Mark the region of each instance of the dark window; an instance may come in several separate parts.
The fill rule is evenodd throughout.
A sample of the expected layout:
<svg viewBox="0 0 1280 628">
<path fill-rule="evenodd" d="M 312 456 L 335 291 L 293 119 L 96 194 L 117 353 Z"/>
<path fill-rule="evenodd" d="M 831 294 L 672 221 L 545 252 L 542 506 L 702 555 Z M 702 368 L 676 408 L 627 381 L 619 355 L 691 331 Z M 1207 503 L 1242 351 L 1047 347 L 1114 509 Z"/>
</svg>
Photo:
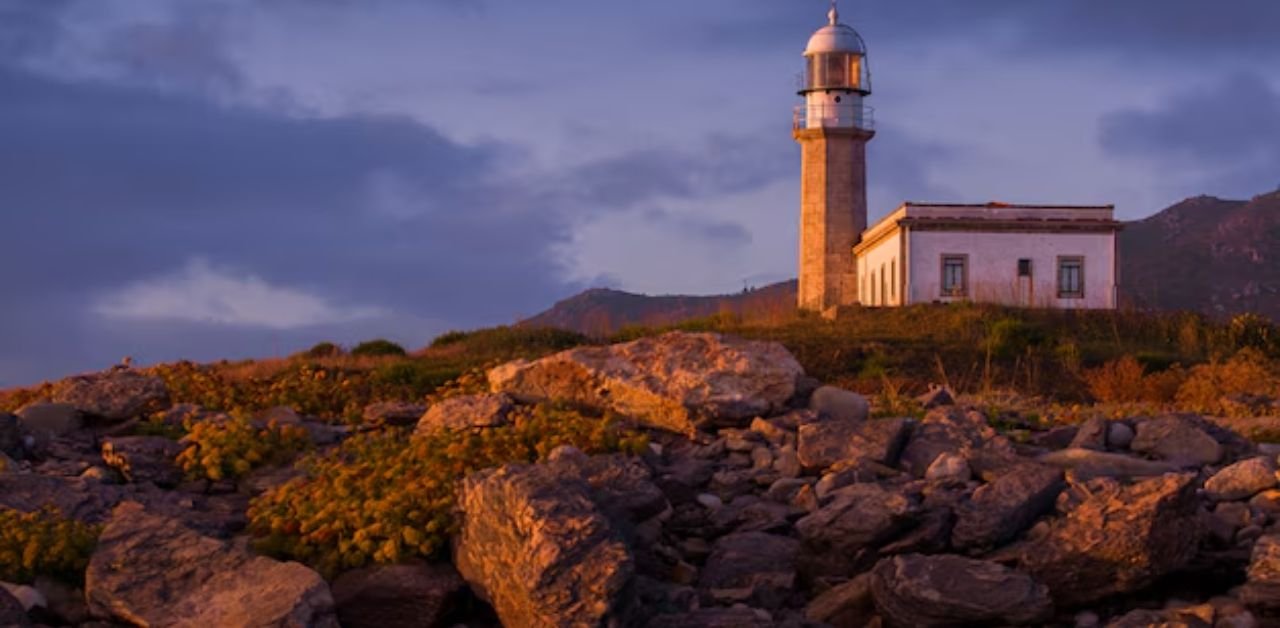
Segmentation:
<svg viewBox="0 0 1280 628">
<path fill-rule="evenodd" d="M 1029 259 L 1018 259 L 1018 277 L 1031 277 L 1032 261 Z"/>
<path fill-rule="evenodd" d="M 1084 298 L 1084 257 L 1059 257 L 1058 262 L 1058 298 Z"/>
<path fill-rule="evenodd" d="M 942 260 L 942 272 L 941 295 L 945 297 L 962 297 L 967 296 L 967 255 L 943 255 Z"/>
</svg>

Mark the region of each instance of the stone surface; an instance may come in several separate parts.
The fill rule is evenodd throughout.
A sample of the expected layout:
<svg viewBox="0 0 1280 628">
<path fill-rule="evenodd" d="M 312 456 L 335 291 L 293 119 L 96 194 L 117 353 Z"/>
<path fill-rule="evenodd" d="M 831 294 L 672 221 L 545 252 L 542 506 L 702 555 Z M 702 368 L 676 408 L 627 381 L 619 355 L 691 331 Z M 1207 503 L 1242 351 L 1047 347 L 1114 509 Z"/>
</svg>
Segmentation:
<svg viewBox="0 0 1280 628">
<path fill-rule="evenodd" d="M 615 527 L 626 528 L 633 524 L 645 521 L 667 510 L 669 506 L 666 496 L 652 481 L 652 475 L 648 467 L 636 458 L 620 454 L 589 456 L 572 447 L 565 446 L 556 449 L 549 455 L 547 463 L 550 468 L 570 479 L 582 479 L 589 485 L 593 502 L 608 516 Z"/>
<path fill-rule="evenodd" d="M 973 625 L 1040 625 L 1052 615 L 1053 605 L 1047 589 L 1028 576 L 996 563 L 953 556 L 925 556 L 917 554 L 885 558 L 871 572 L 870 587 L 877 607 L 889 628 L 919 628 Z"/>
<path fill-rule="evenodd" d="M 21 602 L 14 597 L 4 588 L 0 587 L 0 626 L 23 628 L 28 628 L 33 625 Z"/>
<path fill-rule="evenodd" d="M 414 562 L 395 565 L 379 565 L 346 572 L 333 581 L 331 588 L 339 620 L 343 628 L 405 628 L 440 625 L 461 602 L 466 593 L 466 583 L 451 565 Z"/>
<path fill-rule="evenodd" d="M 425 404 L 397 401 L 376 402 L 365 407 L 362 413 L 363 422 L 367 425 L 384 425 L 400 427 L 414 426 L 428 410 Z"/>
<path fill-rule="evenodd" d="M 816 597 L 805 607 L 804 616 L 807 621 L 829 625 L 835 628 L 863 628 L 875 616 L 876 612 L 870 586 L 870 574 L 862 574 L 850 580 L 832 587 Z"/>
<path fill-rule="evenodd" d="M 514 409 L 514 403 L 510 396 L 500 393 L 452 397 L 432 405 L 421 417 L 417 424 L 416 430 L 419 434 L 445 430 L 458 430 L 499 427 L 507 424 L 510 412 Z"/>
<path fill-rule="evenodd" d="M 53 387 L 52 402 L 70 404 L 85 414 L 108 421 L 122 421 L 168 408 L 169 402 L 168 391 L 162 379 L 125 368 L 115 368 L 104 372 L 75 376 L 57 382 Z"/>
<path fill-rule="evenodd" d="M 684 613 L 664 614 L 656 617 L 646 624 L 647 628 L 777 628 L 778 625 L 767 612 L 744 607 L 736 608 L 704 608 Z"/>
<path fill-rule="evenodd" d="M 29 613 L 35 608 L 47 608 L 49 603 L 43 594 L 34 587 L 28 585 L 24 585 L 5 582 L 0 582 L 0 589 L 3 589 L 15 599 L 16 599 L 24 610 Z"/>
<path fill-rule="evenodd" d="M 800 426 L 798 433 L 798 458 L 803 469 L 820 470 L 842 462 L 852 463 L 864 459 L 892 466 L 896 464 L 899 455 L 910 433 L 911 423 L 909 419 L 898 418 L 867 421 L 856 421 L 845 419 L 824 420 Z"/>
<path fill-rule="evenodd" d="M 1126 423 L 1121 421 L 1115 421 L 1108 424 L 1107 440 L 1107 444 L 1110 449 L 1121 450 L 1129 448 L 1135 436 L 1134 430 Z"/>
<path fill-rule="evenodd" d="M 26 405 L 17 411 L 18 422 L 24 431 L 46 441 L 81 429 L 84 424 L 83 414 L 71 404 L 38 402 Z"/>
<path fill-rule="evenodd" d="M 1240 600 L 1252 608 L 1272 615 L 1280 610 L 1280 535 L 1273 534 L 1259 538 L 1254 544 L 1247 573 L 1247 582 L 1240 588 L 1239 595 Z"/>
<path fill-rule="evenodd" d="M 488 373 L 492 390 L 506 392 L 523 401 L 558 399 L 618 413 L 647 426 L 692 435 L 703 418 L 717 424 L 744 425 L 756 416 L 766 416 L 783 410 L 794 393 L 797 379 L 804 371 L 792 355 L 779 343 L 742 340 L 717 334 L 672 332 L 664 335 L 606 347 L 581 347 L 532 362 L 518 361 L 499 366 Z"/>
<path fill-rule="evenodd" d="M 1021 549 L 1021 567 L 1050 588 L 1055 599 L 1062 606 L 1071 607 L 1096 601 L 1114 594 L 1134 592 L 1147 586 L 1157 579 L 1186 565 L 1195 555 L 1203 533 L 1194 474 L 1162 476 L 1125 485 L 1113 482 L 1097 489 L 1064 517 L 1055 521 L 1045 535 Z"/>
<path fill-rule="evenodd" d="M 1205 492 L 1211 498 L 1217 500 L 1239 500 L 1248 499 L 1260 492 L 1277 487 L 1276 461 L 1269 457 L 1255 457 L 1238 462 L 1222 469 L 1205 482 Z"/>
<path fill-rule="evenodd" d="M 815 390 L 810 398 L 809 409 L 818 414 L 820 419 L 834 421 L 866 421 L 869 415 L 870 403 L 865 397 L 857 393 L 833 386 L 822 386 Z"/>
<path fill-rule="evenodd" d="M 963 502 L 956 510 L 957 519 L 952 532 L 952 542 L 957 548 L 981 551 L 989 550 L 1011 541 L 1024 531 L 1041 516 L 1052 511 L 1058 495 L 1064 487 L 1062 470 L 1040 465 L 1017 465 L 993 481 L 977 488 L 969 501 Z"/>
<path fill-rule="evenodd" d="M 86 573 L 86 596 L 94 614 L 140 625 L 241 626 L 292 626 L 337 627 L 329 588 L 317 573 L 300 564 L 281 562 L 255 555 L 240 546 L 199 535 L 176 520 L 147 513 L 140 504 L 129 502 L 117 506 L 102 534 Z"/>
<path fill-rule="evenodd" d="M 915 426 L 900 456 L 900 466 L 917 477 L 923 477 L 936 459 L 943 454 L 959 455 L 967 459 L 975 452 L 985 448 L 996 447 L 995 440 L 998 435 L 979 417 L 955 407 L 941 407 L 929 412 L 920 424 Z"/>
<path fill-rule="evenodd" d="M 792 538 L 760 532 L 744 532 L 727 535 L 716 541 L 698 580 L 698 588 L 703 590 L 712 602 L 723 605 L 746 603 L 765 608 L 778 608 L 796 585 L 796 560 L 799 543 Z"/>
<path fill-rule="evenodd" d="M 1069 447 L 1102 451 L 1107 451 L 1108 422 L 1104 419 L 1096 417 L 1088 420 L 1080 426 Z"/>
<path fill-rule="evenodd" d="M 1150 455 L 1178 464 L 1190 466 L 1218 463 L 1223 457 L 1224 451 L 1222 445 L 1199 425 L 1188 417 L 1181 415 L 1168 415 L 1143 421 L 1138 424 L 1135 436 L 1129 447 L 1134 451 Z"/>
<path fill-rule="evenodd" d="M 508 465 L 468 476 L 461 484 L 458 500 L 461 516 L 460 528 L 454 539 L 454 563 L 475 593 L 494 607 L 505 626 L 512 628 L 528 626 L 599 625 L 625 618 L 635 564 L 621 535 L 591 499 L 591 487 L 581 479 L 568 478 L 545 465 Z"/>
<path fill-rule="evenodd" d="M 183 445 L 171 439 L 157 436 L 128 436 L 106 438 L 102 444 L 102 458 L 106 465 L 118 471 L 125 480 L 131 482 L 152 482 L 163 487 L 175 487 L 182 481 L 183 473 L 174 460 L 184 449 Z"/>
<path fill-rule="evenodd" d="M 968 482 L 972 476 L 972 471 L 966 459 L 956 454 L 944 453 L 937 457 L 927 470 L 925 474 L 925 479 L 938 482 L 953 484 L 962 484 Z"/>
<path fill-rule="evenodd" d="M 811 574 L 851 575 L 852 570 L 873 550 L 909 527 L 916 511 L 912 503 L 902 495 L 887 491 L 875 484 L 857 484 L 838 490 L 831 502 L 796 522 L 795 529 L 802 543 L 803 570 Z"/>
<path fill-rule="evenodd" d="M 1071 471 L 1076 478 L 1082 481 L 1099 477 L 1147 477 L 1164 475 L 1178 470 L 1178 465 L 1162 461 L 1153 461 L 1122 454 L 1103 452 L 1086 449 L 1066 449 L 1041 455 L 1037 460 L 1043 464 Z"/>
<path fill-rule="evenodd" d="M 24 447 L 23 443 L 24 435 L 18 417 L 0 411 L 0 454 L 15 458 L 23 458 Z"/>
<path fill-rule="evenodd" d="M 57 507 L 65 516 L 92 523 L 103 521 L 123 496 L 121 487 L 105 485 L 90 480 L 23 473 L 0 474 L 0 506 L 24 512 L 32 512 L 48 506 Z"/>
</svg>

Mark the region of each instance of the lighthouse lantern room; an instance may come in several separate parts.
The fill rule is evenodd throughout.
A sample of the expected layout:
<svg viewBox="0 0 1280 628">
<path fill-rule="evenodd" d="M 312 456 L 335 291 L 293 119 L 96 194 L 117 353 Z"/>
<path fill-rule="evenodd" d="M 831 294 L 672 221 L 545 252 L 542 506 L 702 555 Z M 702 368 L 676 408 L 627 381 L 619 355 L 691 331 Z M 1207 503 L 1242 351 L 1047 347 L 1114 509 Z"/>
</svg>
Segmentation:
<svg viewBox="0 0 1280 628">
<path fill-rule="evenodd" d="M 865 42 L 853 28 L 840 22 L 838 9 L 834 2 L 828 15 L 829 23 L 813 34 L 805 50 L 806 68 L 799 81 L 799 94 L 807 100 L 804 105 L 797 108 L 796 128 L 843 127 L 870 129 L 873 123 L 871 110 L 863 106 L 863 98 L 871 93 L 871 82 Z"/>
</svg>

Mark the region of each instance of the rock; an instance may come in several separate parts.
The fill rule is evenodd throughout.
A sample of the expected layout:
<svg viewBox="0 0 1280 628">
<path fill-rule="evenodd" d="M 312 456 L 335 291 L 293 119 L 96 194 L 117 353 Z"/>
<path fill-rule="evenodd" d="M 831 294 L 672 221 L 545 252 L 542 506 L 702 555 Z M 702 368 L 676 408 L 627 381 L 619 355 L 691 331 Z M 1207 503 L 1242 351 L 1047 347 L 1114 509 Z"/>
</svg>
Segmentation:
<svg viewBox="0 0 1280 628">
<path fill-rule="evenodd" d="M 505 626 L 601 625 L 627 617 L 634 562 L 621 535 L 591 499 L 591 488 L 584 480 L 568 477 L 546 465 L 508 465 L 470 475 L 461 484 L 457 502 L 462 513 L 459 532 L 454 537 L 454 564 L 476 594 L 493 606 Z"/>
<path fill-rule="evenodd" d="M 1101 451 L 1106 451 L 1107 447 L 1108 423 L 1105 419 L 1095 417 L 1082 424 L 1068 447 Z"/>
<path fill-rule="evenodd" d="M 820 419 L 831 421 L 849 421 L 858 422 L 868 420 L 870 405 L 868 400 L 860 394 L 833 386 L 822 386 L 813 392 L 810 398 L 809 409 L 817 413 Z"/>
<path fill-rule="evenodd" d="M 698 588 L 703 590 L 710 600 L 718 604 L 750 603 L 766 609 L 779 608 L 796 585 L 796 560 L 799 543 L 792 538 L 759 532 L 742 532 L 722 537 L 714 543 L 712 552 L 698 578 Z"/>
<path fill-rule="evenodd" d="M 708 509 L 715 510 L 719 509 L 723 507 L 723 501 L 718 496 L 704 493 L 697 496 L 696 501 L 701 505 Z"/>
<path fill-rule="evenodd" d="M 1212 499 L 1221 501 L 1247 499 L 1260 492 L 1277 487 L 1276 464 L 1275 460 L 1269 457 L 1256 457 L 1241 461 L 1226 467 L 1205 481 L 1205 492 Z"/>
<path fill-rule="evenodd" d="M 510 412 L 514 409 L 514 401 L 506 394 L 498 393 L 452 397 L 432 405 L 417 423 L 416 433 L 427 433 L 444 430 L 457 430 L 498 427 L 508 424 Z"/>
<path fill-rule="evenodd" d="M 0 453 L 10 457 L 19 458 L 23 457 L 24 443 L 24 435 L 18 417 L 0 411 Z"/>
<path fill-rule="evenodd" d="M 1066 608 L 1097 601 L 1114 594 L 1134 592 L 1149 585 L 1157 579 L 1185 566 L 1196 554 L 1203 531 L 1200 521 L 1195 476 L 1187 474 L 1141 480 L 1126 486 L 1114 482 L 1100 487 L 1064 517 L 1052 523 L 1046 535 L 1025 546 L 1020 555 L 1020 567 L 1050 588 L 1056 601 Z"/>
<path fill-rule="evenodd" d="M 799 520 L 794 527 L 803 545 L 802 552 L 803 569 L 811 574 L 850 575 L 858 565 L 864 563 L 872 551 L 910 526 L 915 513 L 915 506 L 902 495 L 887 491 L 875 484 L 856 484 L 839 490 L 831 502 Z"/>
<path fill-rule="evenodd" d="M 949 453 L 943 453 L 937 457 L 933 463 L 929 466 L 925 474 L 926 480 L 949 484 L 963 484 L 969 481 L 973 475 L 968 462 L 961 456 Z"/>
<path fill-rule="evenodd" d="M 703 608 L 686 613 L 666 614 L 657 616 L 647 624 L 647 628 L 774 628 L 778 626 L 767 612 L 744 607 L 734 608 Z"/>
<path fill-rule="evenodd" d="M 1058 495 L 1064 487 L 1062 471 L 1051 467 L 1027 464 L 1014 467 L 993 481 L 978 488 L 969 501 L 962 503 L 956 510 L 957 519 L 952 532 L 952 543 L 957 548 L 981 551 L 989 550 L 1011 541 L 1024 531 L 1041 516 L 1053 510 Z"/>
<path fill-rule="evenodd" d="M 71 405 L 87 415 L 111 422 L 118 422 L 166 409 L 169 405 L 169 394 L 163 380 L 158 377 L 144 375 L 137 371 L 124 368 L 115 368 L 107 371 L 71 377 L 56 383 L 53 388 L 52 401 Z"/>
<path fill-rule="evenodd" d="M 121 487 L 106 485 L 90 480 L 41 475 L 32 473 L 0 474 L 0 506 L 24 512 L 33 512 L 48 506 L 55 507 L 68 517 L 91 523 L 102 522 L 122 497 Z"/>
<path fill-rule="evenodd" d="M 1178 470 L 1178 466 L 1169 462 L 1152 461 L 1121 454 L 1102 452 L 1086 449 L 1067 449 L 1045 454 L 1037 458 L 1039 463 L 1071 471 L 1077 480 L 1082 481 L 1099 477 L 1147 477 L 1164 475 Z"/>
<path fill-rule="evenodd" d="M 739 339 L 716 334 L 675 332 L 607 347 L 580 347 L 532 362 L 518 361 L 499 366 L 488 373 L 492 390 L 509 393 L 520 401 L 562 400 L 602 410 L 611 410 L 647 426 L 690 435 L 696 432 L 696 423 L 705 418 L 718 425 L 742 425 L 758 416 L 767 416 L 782 411 L 795 391 L 797 379 L 804 374 L 801 366 L 781 344 Z"/>
<path fill-rule="evenodd" d="M 927 556 L 915 554 L 883 559 L 871 572 L 870 587 L 876 604 L 888 627 L 921 628 L 966 625 L 1039 625 L 1052 615 L 1053 606 L 1048 589 L 1028 576 L 996 563 L 953 556 Z"/>
<path fill-rule="evenodd" d="M 1209 615 L 1207 620 L 1198 612 L 1198 608 L 1193 607 L 1189 609 L 1168 609 L 1159 611 L 1142 609 L 1133 610 L 1108 623 L 1106 628 L 1214 628 L 1212 608 L 1208 609 Z"/>
<path fill-rule="evenodd" d="M 21 602 L 11 595 L 7 590 L 0 588 L 0 626 L 24 628 L 30 628 L 32 623 L 25 610 Z"/>
<path fill-rule="evenodd" d="M 1107 440 L 1108 446 L 1112 449 L 1120 450 L 1129 448 L 1135 436 L 1135 432 L 1127 423 L 1120 421 L 1116 421 L 1108 423 Z"/>
<path fill-rule="evenodd" d="M 4 582 L 0 582 L 0 589 L 4 590 L 19 602 L 25 612 L 30 613 L 33 609 L 38 607 L 44 609 L 49 606 L 49 602 L 41 592 L 32 586 L 15 584 Z"/>
<path fill-rule="evenodd" d="M 55 403 L 37 403 L 28 404 L 17 411 L 17 418 L 22 431 L 32 435 L 40 442 L 47 442 L 53 439 L 73 432 L 84 427 L 83 414 L 71 404 Z"/>
<path fill-rule="evenodd" d="M 231 625 L 280 625 L 337 628 L 329 588 L 318 574 L 299 563 L 286 563 L 254 555 L 242 547 L 200 535 L 178 521 L 147 513 L 139 503 L 125 502 L 115 509 L 101 536 L 86 573 L 86 597 L 95 616 L 109 617 L 139 625 L 172 624 L 177 617 L 190 625 L 226 626 Z"/>
<path fill-rule="evenodd" d="M 175 487 L 182 481 L 183 473 L 174 460 L 183 451 L 184 446 L 172 439 L 155 436 L 127 436 L 104 439 L 102 446 L 102 458 L 106 465 L 116 470 L 129 482 L 151 482 L 163 487 Z"/>
<path fill-rule="evenodd" d="M 1280 489 L 1264 490 L 1251 498 L 1248 503 L 1251 508 L 1267 514 L 1274 520 L 1280 520 Z"/>
<path fill-rule="evenodd" d="M 1222 445 L 1195 421 L 1184 415 L 1168 415 L 1147 420 L 1138 424 L 1135 437 L 1129 446 L 1133 451 L 1150 455 L 1181 465 L 1192 466 L 1199 466 L 1216 463 L 1222 459 L 1224 453 Z"/>
<path fill-rule="evenodd" d="M 926 410 L 930 410 L 937 407 L 950 406 L 955 404 L 955 394 L 947 386 L 942 386 L 930 385 L 928 392 L 921 395 L 916 398 L 917 402 Z"/>
<path fill-rule="evenodd" d="M 180 403 L 172 406 L 152 418 L 162 425 L 176 430 L 185 429 L 189 426 L 206 421 L 212 421 L 223 422 L 231 420 L 230 416 L 225 413 L 206 409 L 195 404 L 187 403 Z"/>
<path fill-rule="evenodd" d="M 802 466 L 797 452 L 794 446 L 790 445 L 785 445 L 778 449 L 775 455 L 772 468 L 775 471 L 784 478 L 798 478 L 802 472 Z"/>
<path fill-rule="evenodd" d="M 1265 614 L 1273 614 L 1280 610 L 1280 534 L 1271 534 L 1258 539 L 1253 546 L 1246 582 L 1238 591 L 1238 598 L 1251 608 Z"/>
<path fill-rule="evenodd" d="M 75 589 L 60 581 L 46 576 L 36 576 L 34 586 L 46 601 L 45 608 L 57 619 L 72 625 L 78 625 L 88 621 L 90 617 L 83 590 Z"/>
<path fill-rule="evenodd" d="M 901 454 L 900 463 L 903 469 L 918 477 L 924 477 L 928 469 L 940 455 L 948 453 L 961 456 L 969 459 L 975 451 L 996 446 L 995 440 L 998 435 L 978 416 L 972 416 L 955 407 L 942 407 L 929 412 L 921 423 L 915 426 Z"/>
<path fill-rule="evenodd" d="M 466 583 L 451 565 L 415 562 L 395 565 L 377 565 L 343 573 L 332 584 L 332 592 L 339 620 L 344 628 L 403 628 L 444 625 L 443 621 L 463 600 L 466 594 Z"/>
<path fill-rule="evenodd" d="M 362 416 L 364 424 L 372 426 L 383 426 L 406 427 L 415 425 L 428 410 L 426 404 L 396 401 L 387 401 L 370 404 L 363 409 Z"/>
<path fill-rule="evenodd" d="M 725 534 L 729 532 L 775 532 L 784 533 L 790 529 L 790 518 L 802 513 L 789 505 L 760 498 L 754 495 L 743 495 L 734 499 L 731 503 L 711 513 L 710 522 L 717 534 Z"/>
<path fill-rule="evenodd" d="M 800 426 L 798 433 L 798 446 L 797 451 L 800 464 L 804 469 L 821 470 L 842 462 L 854 462 L 864 459 L 889 465 L 895 464 L 910 432 L 911 424 L 910 419 L 898 418 L 869 421 L 857 421 L 846 419 L 831 419 Z"/>
<path fill-rule="evenodd" d="M 617 528 L 623 529 L 656 516 L 668 509 L 669 505 L 665 495 L 651 480 L 651 474 L 647 466 L 638 459 L 621 454 L 588 456 L 573 447 L 563 446 L 550 453 L 547 462 L 549 467 L 568 478 L 585 480 L 591 490 L 591 498 Z"/>
<path fill-rule="evenodd" d="M 874 601 L 871 594 L 869 574 L 862 574 L 850 580 L 832 587 L 809 602 L 804 611 L 804 618 L 811 622 L 830 625 L 836 628 L 863 628 L 875 615 Z"/>
<path fill-rule="evenodd" d="M 1052 427 L 1046 431 L 1033 433 L 1028 442 L 1035 446 L 1051 450 L 1056 450 L 1068 448 L 1080 432 L 1080 427 L 1076 425 L 1063 425 Z"/>
</svg>

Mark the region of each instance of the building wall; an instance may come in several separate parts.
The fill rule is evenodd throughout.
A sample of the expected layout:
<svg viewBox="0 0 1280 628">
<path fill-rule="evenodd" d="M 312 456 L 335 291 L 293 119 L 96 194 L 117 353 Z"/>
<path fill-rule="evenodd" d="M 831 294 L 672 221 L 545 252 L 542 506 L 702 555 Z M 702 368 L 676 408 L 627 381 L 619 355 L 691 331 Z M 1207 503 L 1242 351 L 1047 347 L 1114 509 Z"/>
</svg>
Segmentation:
<svg viewBox="0 0 1280 628">
<path fill-rule="evenodd" d="M 959 300 L 941 296 L 942 256 L 948 254 L 968 255 L 968 300 L 1003 303 L 1015 305 L 1077 309 L 1106 309 L 1115 307 L 1116 292 L 1115 233 L 1043 233 L 944 231 L 929 231 L 910 229 L 908 233 L 908 294 L 910 303 Z M 1058 256 L 1084 256 L 1084 297 L 1080 299 L 1059 299 L 1057 289 Z M 1032 280 L 1018 285 L 1017 264 L 1019 259 L 1032 259 Z"/>
<path fill-rule="evenodd" d="M 878 242 L 859 256 L 857 266 L 860 303 L 871 306 L 892 305 L 902 305 L 905 295 L 902 286 L 905 271 L 901 257 L 902 243 L 901 230 L 894 234 Z"/>
</svg>

